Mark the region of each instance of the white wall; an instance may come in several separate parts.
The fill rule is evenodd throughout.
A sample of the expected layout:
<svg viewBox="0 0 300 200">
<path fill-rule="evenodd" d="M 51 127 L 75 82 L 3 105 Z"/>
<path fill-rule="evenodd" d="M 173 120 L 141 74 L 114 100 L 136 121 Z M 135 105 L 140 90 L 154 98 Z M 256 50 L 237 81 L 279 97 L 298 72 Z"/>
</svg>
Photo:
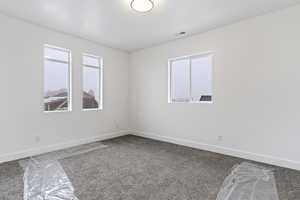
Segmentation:
<svg viewBox="0 0 300 200">
<path fill-rule="evenodd" d="M 101 138 L 108 137 L 108 133 L 117 136 L 119 131 L 128 130 L 128 53 L 106 47 L 81 39 L 53 31 L 22 21 L 2 15 L 0 15 L 0 89 L 1 93 L 0 116 L 0 162 L 3 161 L 58 148 L 68 145 L 72 145 L 90 141 L 96 138 Z M 49 44 L 69 49 L 72 51 L 73 100 L 73 111 L 68 113 L 43 113 L 43 44 Z M 104 60 L 104 109 L 100 111 L 81 111 L 81 77 L 82 73 L 81 58 L 83 52 L 90 53 L 96 55 L 102 56 Z M 40 142 L 36 142 L 36 137 L 40 137 Z"/>
<path fill-rule="evenodd" d="M 300 169 L 300 87 L 300 5 L 274 13 L 248 20 L 191 37 L 167 43 L 132 53 L 130 57 L 129 102 L 130 100 L 130 126 L 136 133 L 146 136 L 202 148 L 294 168 Z M 199 53 L 209 51 L 214 51 L 213 88 L 214 104 L 167 104 L 167 90 L 167 62 L 169 58 Z M 224 136 L 222 141 L 216 140 L 220 136 Z"/>
<path fill-rule="evenodd" d="M 300 169 L 300 136 L 299 132 L 300 116 L 300 94 L 299 90 L 300 58 L 300 28 L 299 24 L 300 14 L 300 5 L 288 9 L 262 16 L 191 37 L 132 53 L 129 58 L 127 53 L 102 46 L 98 44 L 47 29 L 5 16 L 0 15 L 0 89 L 1 93 L 0 128 L 0 162 L 40 152 L 91 141 L 96 138 L 103 138 L 117 135 L 129 127 L 137 133 L 145 136 L 238 156 L 294 168 Z M 194 54 L 209 51 L 214 51 L 213 88 L 214 104 L 167 104 L 167 59 L 180 56 Z M 68 113 L 43 113 L 43 47 L 45 43 L 71 49 L 73 57 L 73 111 Z M 81 55 L 82 51 L 104 57 L 104 109 L 101 111 L 81 112 Z M 130 116 L 130 123 L 128 126 L 128 112 Z M 223 140 L 218 140 L 218 136 L 223 136 Z M 40 141 L 35 141 L 38 136 Z"/>
</svg>

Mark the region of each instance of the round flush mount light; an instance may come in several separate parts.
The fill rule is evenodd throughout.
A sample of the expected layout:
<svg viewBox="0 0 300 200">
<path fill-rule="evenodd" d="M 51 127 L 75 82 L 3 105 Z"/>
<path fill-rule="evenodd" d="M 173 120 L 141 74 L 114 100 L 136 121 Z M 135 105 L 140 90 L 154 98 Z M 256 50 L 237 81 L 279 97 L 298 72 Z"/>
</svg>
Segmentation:
<svg viewBox="0 0 300 200">
<path fill-rule="evenodd" d="M 132 0 L 131 4 L 131 8 L 136 11 L 139 12 L 147 12 L 153 9 L 154 5 L 155 4 L 151 1 L 153 0 Z"/>
</svg>

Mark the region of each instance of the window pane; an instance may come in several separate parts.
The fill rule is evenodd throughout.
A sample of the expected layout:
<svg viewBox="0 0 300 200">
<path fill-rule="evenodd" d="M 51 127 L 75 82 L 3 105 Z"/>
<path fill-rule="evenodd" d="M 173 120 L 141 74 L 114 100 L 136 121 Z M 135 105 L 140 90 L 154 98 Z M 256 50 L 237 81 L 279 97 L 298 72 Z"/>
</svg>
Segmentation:
<svg viewBox="0 0 300 200">
<path fill-rule="evenodd" d="M 210 55 L 211 56 L 206 56 L 194 58 L 191 61 L 191 92 L 192 100 L 195 101 L 211 101 L 212 95 L 212 56 Z"/>
<path fill-rule="evenodd" d="M 69 53 L 66 51 L 64 51 L 52 48 L 48 48 L 46 47 L 44 51 L 46 59 L 47 58 L 63 61 L 68 62 L 69 62 Z"/>
<path fill-rule="evenodd" d="M 185 60 L 181 60 L 173 61 L 172 64 L 171 69 L 171 73 L 172 95 L 172 101 L 177 102 L 182 102 L 189 101 L 189 60 L 187 59 L 183 59 Z"/>
<path fill-rule="evenodd" d="M 100 100 L 100 80 L 99 82 L 100 74 L 100 69 L 89 67 L 83 67 L 83 109 L 95 109 L 99 108 Z"/>
<path fill-rule="evenodd" d="M 45 111 L 49 111 L 68 110 L 68 76 L 68 64 L 61 63 L 49 61 L 45 60 L 44 69 L 44 103 Z"/>
<path fill-rule="evenodd" d="M 88 65 L 98 67 L 100 66 L 99 61 L 99 59 L 94 57 L 88 56 L 83 56 L 83 63 L 84 65 Z"/>
</svg>

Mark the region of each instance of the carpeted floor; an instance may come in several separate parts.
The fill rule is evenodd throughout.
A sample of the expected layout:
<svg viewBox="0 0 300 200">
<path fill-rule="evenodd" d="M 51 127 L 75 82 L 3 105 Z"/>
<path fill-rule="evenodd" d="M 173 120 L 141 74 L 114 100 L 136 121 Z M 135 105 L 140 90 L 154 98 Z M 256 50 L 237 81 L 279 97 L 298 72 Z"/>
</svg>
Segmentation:
<svg viewBox="0 0 300 200">
<path fill-rule="evenodd" d="M 59 160 L 75 189 L 76 196 L 81 200 L 215 200 L 218 192 L 223 181 L 234 165 L 245 160 L 176 145 L 133 136 L 125 136 L 99 143 L 99 145 L 106 144 L 107 147 L 94 150 L 94 151 L 65 158 Z M 0 200 L 23 200 L 23 170 L 17 161 L 0 164 Z M 274 168 L 278 192 L 281 200 L 300 200 L 300 172 L 292 170 L 271 166 Z"/>
</svg>

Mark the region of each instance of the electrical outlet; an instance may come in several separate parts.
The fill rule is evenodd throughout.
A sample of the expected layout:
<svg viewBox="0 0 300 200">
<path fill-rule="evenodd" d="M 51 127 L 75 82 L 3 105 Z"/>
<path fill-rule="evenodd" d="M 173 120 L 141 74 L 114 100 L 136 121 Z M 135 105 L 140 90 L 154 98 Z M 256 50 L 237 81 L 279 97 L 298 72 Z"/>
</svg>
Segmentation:
<svg viewBox="0 0 300 200">
<path fill-rule="evenodd" d="M 223 136 L 218 136 L 217 139 L 219 141 L 223 141 Z"/>
<path fill-rule="evenodd" d="M 40 142 L 40 137 L 38 136 L 35 137 L 35 142 L 38 143 Z"/>
<path fill-rule="evenodd" d="M 120 128 L 118 123 L 117 120 L 112 120 L 114 121 L 114 125 L 116 129 L 119 129 Z"/>
</svg>

